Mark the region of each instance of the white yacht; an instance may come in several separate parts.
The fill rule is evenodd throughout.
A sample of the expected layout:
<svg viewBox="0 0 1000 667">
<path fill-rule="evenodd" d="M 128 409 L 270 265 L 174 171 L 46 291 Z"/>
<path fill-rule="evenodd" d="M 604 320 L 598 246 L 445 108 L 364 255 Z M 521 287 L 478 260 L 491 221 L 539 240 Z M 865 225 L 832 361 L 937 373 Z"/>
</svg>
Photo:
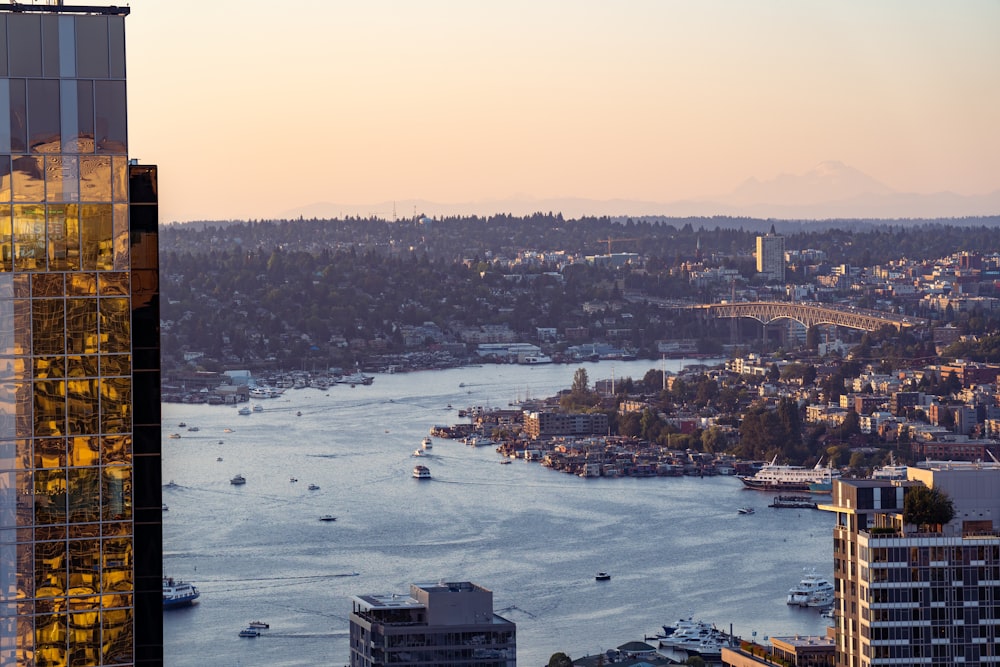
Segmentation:
<svg viewBox="0 0 1000 667">
<path fill-rule="evenodd" d="M 423 480 L 426 479 L 431 479 L 431 474 L 429 468 L 422 465 L 418 465 L 414 467 L 412 475 L 414 478 Z"/>
<path fill-rule="evenodd" d="M 826 607 L 832 604 L 834 600 L 834 586 L 829 580 L 810 569 L 798 584 L 789 590 L 786 604 L 810 607 Z"/>
<path fill-rule="evenodd" d="M 832 480 L 840 477 L 839 471 L 822 465 L 822 459 L 812 468 L 802 466 L 784 465 L 776 465 L 776 455 L 772 461 L 764 465 L 755 475 L 739 477 L 744 485 L 749 488 L 770 491 L 808 491 L 813 487 L 832 485 Z"/>
</svg>

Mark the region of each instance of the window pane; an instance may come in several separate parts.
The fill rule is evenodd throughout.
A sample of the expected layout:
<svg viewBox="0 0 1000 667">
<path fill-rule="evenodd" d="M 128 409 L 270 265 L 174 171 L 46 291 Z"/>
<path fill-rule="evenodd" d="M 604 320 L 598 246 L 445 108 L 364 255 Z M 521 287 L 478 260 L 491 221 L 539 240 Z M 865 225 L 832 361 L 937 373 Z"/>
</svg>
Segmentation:
<svg viewBox="0 0 1000 667">
<path fill-rule="evenodd" d="M 89 202 L 111 202 L 112 196 L 112 182 L 111 157 L 85 157 L 80 157 L 80 196 L 82 201 Z"/>
<path fill-rule="evenodd" d="M 126 154 L 126 110 L 125 87 L 124 81 L 95 81 L 95 90 L 96 149 L 98 153 Z"/>
<path fill-rule="evenodd" d="M 109 74 L 108 63 L 108 46 L 107 23 L 106 18 L 99 16 L 77 16 L 76 21 L 76 43 L 77 77 L 82 78 L 107 78 Z"/>
<path fill-rule="evenodd" d="M 25 76 L 36 77 L 42 75 L 41 58 L 41 38 L 40 17 L 35 15 L 15 13 L 8 16 L 8 30 L 7 34 L 9 42 L 10 74 L 14 76 Z"/>
<path fill-rule="evenodd" d="M 14 264 L 16 269 L 20 271 L 29 271 L 44 270 L 46 253 L 45 240 L 45 225 L 44 206 L 31 204 L 29 205 L 14 205 L 13 210 Z"/>
<path fill-rule="evenodd" d="M 44 159 L 40 156 L 23 156 L 14 158 L 12 162 L 12 182 L 13 188 L 12 192 L 13 202 L 44 202 Z"/>
<path fill-rule="evenodd" d="M 59 152 L 60 148 L 61 129 L 59 118 L 59 84 L 57 80 L 29 80 L 27 84 L 29 145 L 30 151 L 34 153 L 52 153 Z"/>
</svg>

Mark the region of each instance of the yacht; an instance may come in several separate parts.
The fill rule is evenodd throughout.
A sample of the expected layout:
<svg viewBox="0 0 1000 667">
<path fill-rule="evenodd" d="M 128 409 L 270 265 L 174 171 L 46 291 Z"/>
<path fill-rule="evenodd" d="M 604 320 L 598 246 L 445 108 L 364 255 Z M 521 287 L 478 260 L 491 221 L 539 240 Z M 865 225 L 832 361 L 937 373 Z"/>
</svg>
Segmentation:
<svg viewBox="0 0 1000 667">
<path fill-rule="evenodd" d="M 749 506 L 744 506 L 746 507 L 741 507 L 737 510 L 739 514 L 743 514 L 746 515 L 750 514 L 754 514 L 755 512 L 754 508 Z"/>
<path fill-rule="evenodd" d="M 826 607 L 832 604 L 834 600 L 834 586 L 829 580 L 810 569 L 806 573 L 799 584 L 790 589 L 787 598 L 787 604 L 810 607 Z"/>
<path fill-rule="evenodd" d="M 429 436 L 425 436 L 421 441 L 421 445 L 423 449 L 431 449 L 433 446 L 432 440 Z"/>
<path fill-rule="evenodd" d="M 232 485 L 242 485 L 246 483 L 246 479 L 241 474 L 237 474 L 229 480 Z"/>
<path fill-rule="evenodd" d="M 178 433 L 172 433 L 167 437 L 170 439 L 177 439 L 181 438 L 181 435 Z"/>
<path fill-rule="evenodd" d="M 428 467 L 421 465 L 416 465 L 413 470 L 412 476 L 417 479 L 431 479 L 431 474 Z"/>
<path fill-rule="evenodd" d="M 175 579 L 171 577 L 163 577 L 162 584 L 163 608 L 166 609 L 187 606 L 192 604 L 200 595 L 198 589 L 192 584 Z"/>
<path fill-rule="evenodd" d="M 811 486 L 819 487 L 828 484 L 832 485 L 832 480 L 839 477 L 840 472 L 831 468 L 822 466 L 822 459 L 812 468 L 802 466 L 782 465 L 776 465 L 777 455 L 769 463 L 765 464 L 755 475 L 739 477 L 747 488 L 769 491 L 809 491 Z"/>
<path fill-rule="evenodd" d="M 664 633 L 657 636 L 659 640 L 659 648 L 665 648 L 697 654 L 708 660 L 720 655 L 723 647 L 732 645 L 734 638 L 730 635 L 710 624 L 690 618 L 679 620 L 675 626 L 662 625 Z"/>
</svg>

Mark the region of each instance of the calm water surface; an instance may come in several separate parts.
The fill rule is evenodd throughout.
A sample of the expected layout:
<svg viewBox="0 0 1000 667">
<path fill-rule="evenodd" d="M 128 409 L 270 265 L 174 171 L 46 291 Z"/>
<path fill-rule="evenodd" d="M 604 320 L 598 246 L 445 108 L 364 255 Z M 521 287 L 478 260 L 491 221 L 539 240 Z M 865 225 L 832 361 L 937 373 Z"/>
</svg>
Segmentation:
<svg viewBox="0 0 1000 667">
<path fill-rule="evenodd" d="M 198 605 L 164 614 L 166 666 L 201 667 L 205 664 L 274 667 L 348 664 L 350 594 L 408 592 L 410 583 L 468 579 L 493 590 L 495 610 L 517 624 L 518 665 L 543 666 L 556 650 L 578 657 L 651 635 L 664 624 L 692 615 L 745 636 L 823 634 L 826 624 L 816 610 L 789 608 L 783 600 L 807 567 L 832 577 L 832 515 L 816 511 L 767 509 L 771 495 L 745 490 L 736 478 L 582 479 L 519 460 L 504 466 L 495 451 L 435 438 L 429 457 L 411 457 L 432 425 L 458 423 L 457 410 L 472 405 L 503 407 L 519 398 L 547 396 L 568 387 L 579 364 L 534 367 L 492 366 L 377 376 L 372 386 L 287 390 L 281 398 L 257 401 L 265 411 L 242 417 L 232 407 L 164 404 L 163 478 L 178 485 L 164 490 L 164 574 L 194 582 L 203 593 Z M 657 361 L 583 364 L 591 380 L 630 375 L 639 380 Z M 236 635 L 252 619 L 271 623 L 262 637 L 247 640 Z M 431 468 L 432 482 L 411 479 L 411 469 L 419 462 Z M 598 570 L 611 572 L 612 581 L 594 582 Z M 244 487 L 228 483 L 236 473 L 247 477 Z M 755 515 L 738 515 L 736 509 L 755 505 Z M 318 521 L 326 513 L 337 517 L 336 523 Z"/>
</svg>

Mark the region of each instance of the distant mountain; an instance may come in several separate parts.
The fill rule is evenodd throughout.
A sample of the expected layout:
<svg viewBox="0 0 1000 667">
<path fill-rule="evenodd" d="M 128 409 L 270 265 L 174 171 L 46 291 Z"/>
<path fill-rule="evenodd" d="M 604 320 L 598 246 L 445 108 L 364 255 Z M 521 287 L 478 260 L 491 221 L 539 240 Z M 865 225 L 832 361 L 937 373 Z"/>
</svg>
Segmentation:
<svg viewBox="0 0 1000 667">
<path fill-rule="evenodd" d="M 403 200 L 361 205 L 351 205 L 320 202 L 288 210 L 282 214 L 287 218 L 337 218 L 347 216 L 370 217 L 408 219 L 416 214 L 430 217 L 507 214 L 523 216 L 538 212 L 562 213 L 565 218 L 636 216 L 702 217 L 721 216 L 790 219 L 870 218 L 890 219 L 907 218 L 955 218 L 1000 215 L 1000 189 L 987 194 L 967 196 L 946 192 L 926 194 L 897 192 L 865 173 L 839 162 L 829 160 L 802 174 L 781 174 L 769 180 L 747 179 L 729 194 L 696 199 L 667 202 L 616 199 L 598 200 L 579 198 L 535 199 L 524 197 L 446 204 L 421 200 Z"/>
</svg>

